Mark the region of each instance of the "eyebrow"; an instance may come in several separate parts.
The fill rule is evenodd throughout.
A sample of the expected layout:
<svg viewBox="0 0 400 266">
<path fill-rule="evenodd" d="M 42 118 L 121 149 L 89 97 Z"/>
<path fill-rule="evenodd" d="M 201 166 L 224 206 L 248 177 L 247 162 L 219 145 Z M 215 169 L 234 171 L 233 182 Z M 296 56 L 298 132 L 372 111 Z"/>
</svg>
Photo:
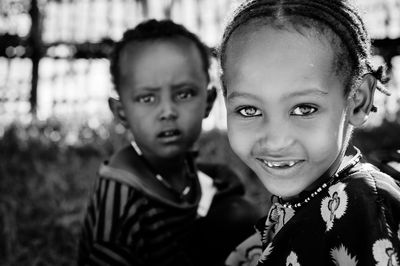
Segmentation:
<svg viewBox="0 0 400 266">
<path fill-rule="evenodd" d="M 145 91 L 152 92 L 156 92 L 160 90 L 160 88 L 158 87 L 139 87 L 140 89 Z"/>
<path fill-rule="evenodd" d="M 319 89 L 307 89 L 305 90 L 297 91 L 290 93 L 284 95 L 283 97 L 284 99 L 302 96 L 315 95 L 321 96 L 329 94 L 327 93 L 329 92 Z M 236 98 L 257 98 L 257 97 L 250 93 L 244 92 L 239 92 L 235 91 L 233 92 L 228 94 L 227 99 L 229 101 L 231 101 L 235 99 Z"/>
<path fill-rule="evenodd" d="M 328 92 L 320 89 L 316 89 L 312 88 L 310 89 L 302 90 L 289 93 L 283 96 L 284 99 L 289 98 L 297 97 L 301 96 L 305 96 L 314 95 L 321 96 L 328 95 Z"/>
<path fill-rule="evenodd" d="M 189 86 L 192 87 L 196 88 L 199 87 L 195 84 L 191 82 L 183 82 L 181 83 L 175 84 L 171 86 L 171 88 L 173 91 L 181 89 L 183 87 Z M 157 92 L 163 89 L 161 88 L 163 87 L 152 87 L 148 86 L 141 87 L 139 86 L 140 89 L 144 91 L 151 92 Z"/>
<path fill-rule="evenodd" d="M 257 98 L 254 95 L 246 92 L 239 92 L 235 91 L 231 93 L 228 93 L 227 98 L 228 101 L 231 101 L 235 99 L 236 98 Z"/>
<path fill-rule="evenodd" d="M 197 88 L 198 86 L 198 85 L 192 82 L 181 82 L 183 83 L 179 83 L 171 86 L 172 90 L 182 89 L 180 88 L 184 87 L 193 87 Z"/>
</svg>

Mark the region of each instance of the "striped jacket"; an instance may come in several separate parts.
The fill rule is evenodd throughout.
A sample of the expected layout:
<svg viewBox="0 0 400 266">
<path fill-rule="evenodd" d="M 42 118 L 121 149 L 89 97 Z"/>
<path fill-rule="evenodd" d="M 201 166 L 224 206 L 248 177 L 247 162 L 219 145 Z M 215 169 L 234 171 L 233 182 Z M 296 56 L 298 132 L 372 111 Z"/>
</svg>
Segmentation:
<svg viewBox="0 0 400 266">
<path fill-rule="evenodd" d="M 82 228 L 79 250 L 79 265 L 136 265 L 140 266 L 187 265 L 223 265 L 226 257 L 234 247 L 253 232 L 253 225 L 259 217 L 257 210 L 243 196 L 244 192 L 243 187 L 238 178 L 226 167 L 219 165 L 198 165 L 198 173 L 210 177 L 217 190 L 206 217 L 199 217 L 197 211 L 202 193 L 199 177 L 195 179 L 188 201 L 181 203 L 154 192 L 144 179 L 154 179 L 141 163 L 137 155 L 131 147 L 127 147 L 117 153 L 109 162 L 101 165 L 93 192 L 90 199 Z"/>
</svg>

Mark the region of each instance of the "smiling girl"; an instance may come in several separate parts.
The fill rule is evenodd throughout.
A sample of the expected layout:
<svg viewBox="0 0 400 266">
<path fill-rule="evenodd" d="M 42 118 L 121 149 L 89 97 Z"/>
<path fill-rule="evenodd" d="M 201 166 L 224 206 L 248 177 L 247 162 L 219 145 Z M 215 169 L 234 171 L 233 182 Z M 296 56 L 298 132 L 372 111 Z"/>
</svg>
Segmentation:
<svg viewBox="0 0 400 266">
<path fill-rule="evenodd" d="M 382 67 L 376 69 L 371 62 L 370 42 L 363 23 L 355 8 L 347 0 L 250 0 L 243 3 L 234 14 L 224 33 L 220 51 L 223 84 L 226 103 L 229 139 L 233 149 L 248 166 L 253 169 L 268 190 L 274 195 L 272 206 L 267 216 L 257 223 L 258 237 L 264 247 L 257 265 L 399 265 L 400 236 L 400 188 L 394 180 L 363 161 L 360 151 L 348 144 L 353 128 L 362 126 L 374 108 L 373 101 L 376 88 L 386 93 Z M 245 256 L 257 239 L 254 235 L 250 240 L 244 242 L 227 260 L 228 266 L 254 262 L 254 257 Z"/>
</svg>

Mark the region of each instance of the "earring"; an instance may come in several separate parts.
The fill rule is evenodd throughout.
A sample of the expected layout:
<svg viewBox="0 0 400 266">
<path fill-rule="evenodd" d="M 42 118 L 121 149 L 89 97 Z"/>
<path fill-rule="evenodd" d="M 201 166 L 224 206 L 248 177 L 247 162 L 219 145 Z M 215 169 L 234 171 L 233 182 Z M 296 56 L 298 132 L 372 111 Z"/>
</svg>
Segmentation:
<svg viewBox="0 0 400 266">
<path fill-rule="evenodd" d="M 143 153 L 142 152 L 135 141 L 133 140 L 132 139 L 131 144 L 132 146 L 136 152 L 139 156 L 142 156 Z"/>
<path fill-rule="evenodd" d="M 378 110 L 378 108 L 374 105 L 372 105 L 371 110 L 371 112 L 375 112 L 375 114 Z"/>
</svg>

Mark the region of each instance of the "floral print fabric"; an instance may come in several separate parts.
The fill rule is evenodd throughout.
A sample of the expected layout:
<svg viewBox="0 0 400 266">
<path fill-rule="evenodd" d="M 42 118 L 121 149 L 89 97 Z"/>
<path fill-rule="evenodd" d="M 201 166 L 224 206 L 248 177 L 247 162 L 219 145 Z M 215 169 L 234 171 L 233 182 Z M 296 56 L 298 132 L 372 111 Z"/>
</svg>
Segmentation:
<svg viewBox="0 0 400 266">
<path fill-rule="evenodd" d="M 303 266 L 314 265 L 351 266 L 355 265 L 364 266 L 372 265 L 377 266 L 400 266 L 400 187 L 392 178 L 380 172 L 370 165 L 363 163 L 358 163 L 346 172 L 346 174 L 298 209 L 293 210 L 278 203 L 273 204 L 268 215 L 259 221 L 256 227 L 262 247 L 258 254 L 252 254 L 252 261 L 246 260 L 246 256 L 238 256 L 237 250 L 230 255 L 231 260 L 225 263 L 230 266 L 239 265 L 270 265 L 277 266 L 282 265 Z M 258 262 L 254 263 L 255 256 L 259 256 Z"/>
</svg>

